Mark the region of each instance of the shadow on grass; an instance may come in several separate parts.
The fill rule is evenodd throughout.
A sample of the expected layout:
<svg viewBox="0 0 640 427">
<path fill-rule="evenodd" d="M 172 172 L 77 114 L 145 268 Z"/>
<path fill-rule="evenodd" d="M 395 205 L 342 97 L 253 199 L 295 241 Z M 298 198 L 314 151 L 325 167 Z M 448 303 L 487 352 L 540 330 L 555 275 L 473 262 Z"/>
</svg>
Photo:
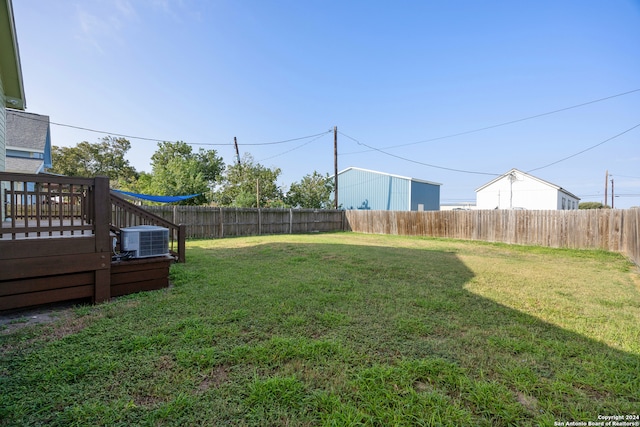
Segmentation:
<svg viewBox="0 0 640 427">
<path fill-rule="evenodd" d="M 464 287 L 475 275 L 454 253 L 436 250 L 346 244 L 245 241 L 242 247 L 222 248 L 205 241 L 189 243 L 186 264 L 172 266 L 173 290 L 140 294 L 138 305 L 104 305 L 105 315 L 90 328 L 10 362 L 21 371 L 3 374 L 0 390 L 7 397 L 0 410 L 9 422 L 26 421 L 22 424 L 119 423 L 283 425 L 552 425 L 556 422 L 598 421 L 598 416 L 634 414 L 640 405 L 640 357 L 566 330 L 467 291 Z M 46 415 L 28 412 L 46 406 Z M 32 395 L 20 392 L 31 387 Z M 91 375 L 93 369 L 105 375 Z"/>
<path fill-rule="evenodd" d="M 219 263 L 221 268 L 231 260 L 238 268 L 246 263 L 250 268 L 231 280 L 248 279 L 248 283 L 229 290 L 235 301 L 269 326 L 271 336 L 300 336 L 337 342 L 353 351 L 359 358 L 348 384 L 358 391 L 353 395 L 340 395 L 329 417 L 337 422 L 402 423 L 431 414 L 431 423 L 507 424 L 599 421 L 598 415 L 632 414 L 640 406 L 639 355 L 626 353 L 467 291 L 464 287 L 475 275 L 454 253 L 421 249 L 373 246 L 270 243 L 240 249 L 206 250 L 196 256 L 213 256 L 212 262 Z M 259 282 L 254 282 L 249 274 L 260 269 Z"/>
</svg>

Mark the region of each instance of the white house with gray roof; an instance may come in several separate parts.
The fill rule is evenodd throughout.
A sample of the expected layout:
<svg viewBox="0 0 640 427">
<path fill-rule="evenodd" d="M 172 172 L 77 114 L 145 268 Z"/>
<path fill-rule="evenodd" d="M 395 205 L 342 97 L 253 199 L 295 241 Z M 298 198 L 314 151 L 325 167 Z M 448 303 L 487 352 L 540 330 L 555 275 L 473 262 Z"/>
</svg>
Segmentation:
<svg viewBox="0 0 640 427">
<path fill-rule="evenodd" d="M 514 168 L 475 190 L 476 194 L 476 209 L 516 209 L 539 210 L 569 210 L 578 209 L 580 198 L 559 186 L 526 173 Z"/>
</svg>

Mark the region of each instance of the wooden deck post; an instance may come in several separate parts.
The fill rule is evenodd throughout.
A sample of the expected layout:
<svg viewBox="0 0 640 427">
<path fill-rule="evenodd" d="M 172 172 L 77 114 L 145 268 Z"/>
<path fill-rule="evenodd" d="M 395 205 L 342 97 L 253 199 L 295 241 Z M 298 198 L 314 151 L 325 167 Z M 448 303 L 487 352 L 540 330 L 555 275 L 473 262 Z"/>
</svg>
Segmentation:
<svg viewBox="0 0 640 427">
<path fill-rule="evenodd" d="M 94 302 L 102 302 L 110 299 L 111 295 L 110 273 L 111 261 L 111 250 L 110 227 L 111 205 L 110 198 L 109 179 L 106 177 L 96 177 L 94 186 L 95 238 L 95 249 L 96 255 L 100 257 L 99 269 L 95 270 Z"/>
<path fill-rule="evenodd" d="M 186 230 L 186 224 L 180 224 L 178 230 L 178 262 L 183 263 L 186 261 L 186 246 L 185 242 Z"/>
</svg>

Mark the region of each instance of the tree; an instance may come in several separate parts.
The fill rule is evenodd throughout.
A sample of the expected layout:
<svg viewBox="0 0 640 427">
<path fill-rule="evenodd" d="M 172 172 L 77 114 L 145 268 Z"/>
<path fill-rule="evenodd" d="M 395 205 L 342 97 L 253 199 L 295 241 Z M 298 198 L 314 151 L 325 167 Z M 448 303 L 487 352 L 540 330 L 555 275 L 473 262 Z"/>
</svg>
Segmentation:
<svg viewBox="0 0 640 427">
<path fill-rule="evenodd" d="M 281 189 L 277 184 L 277 180 L 282 171 L 278 168 L 270 169 L 255 162 L 251 154 L 245 153 L 240 163 L 227 166 L 220 188 L 214 193 L 214 199 L 220 206 L 251 207 L 266 207 L 281 206 L 283 201 L 283 194 Z"/>
<path fill-rule="evenodd" d="M 606 209 L 610 208 L 610 207 L 599 202 L 581 202 L 583 203 L 579 203 L 579 209 Z"/>
<path fill-rule="evenodd" d="M 97 143 L 81 142 L 74 147 L 52 147 L 52 165 L 51 172 L 69 176 L 81 176 L 85 177 L 106 176 L 111 180 L 111 185 L 115 187 L 123 187 L 137 179 L 138 174 L 125 157 L 126 153 L 131 147 L 131 143 L 126 139 L 107 136 Z"/>
<path fill-rule="evenodd" d="M 331 196 L 334 190 L 334 183 L 332 178 L 327 174 L 323 176 L 315 170 L 313 174 L 304 176 L 300 182 L 295 182 L 291 185 L 286 198 L 286 202 L 293 207 L 321 209 L 329 209 L 334 205 Z"/>
<path fill-rule="evenodd" d="M 178 195 L 199 194 L 198 197 L 185 200 L 179 204 L 192 205 L 207 204 L 212 189 L 219 179 L 224 168 L 223 159 L 217 155 L 216 150 L 205 150 L 201 148 L 198 152 L 193 152 L 192 147 L 181 141 L 175 142 L 162 142 L 158 144 L 158 150 L 151 156 L 152 174 L 141 174 L 140 178 L 135 186 L 135 190 L 142 193 L 171 196 Z"/>
</svg>

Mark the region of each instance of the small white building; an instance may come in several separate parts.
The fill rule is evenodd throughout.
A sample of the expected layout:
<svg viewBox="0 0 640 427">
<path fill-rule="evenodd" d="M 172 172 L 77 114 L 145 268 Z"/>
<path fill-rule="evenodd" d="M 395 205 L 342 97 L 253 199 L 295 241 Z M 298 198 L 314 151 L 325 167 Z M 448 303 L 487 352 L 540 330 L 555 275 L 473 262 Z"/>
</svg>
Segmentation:
<svg viewBox="0 0 640 427">
<path fill-rule="evenodd" d="M 462 210 L 473 210 L 477 209 L 475 203 L 471 202 L 468 202 L 464 203 L 443 203 L 439 206 L 441 211 Z"/>
<path fill-rule="evenodd" d="M 539 210 L 571 210 L 578 209 L 580 198 L 559 186 L 533 176 L 514 168 L 484 185 L 476 189 L 476 209 L 516 209 Z"/>
</svg>

